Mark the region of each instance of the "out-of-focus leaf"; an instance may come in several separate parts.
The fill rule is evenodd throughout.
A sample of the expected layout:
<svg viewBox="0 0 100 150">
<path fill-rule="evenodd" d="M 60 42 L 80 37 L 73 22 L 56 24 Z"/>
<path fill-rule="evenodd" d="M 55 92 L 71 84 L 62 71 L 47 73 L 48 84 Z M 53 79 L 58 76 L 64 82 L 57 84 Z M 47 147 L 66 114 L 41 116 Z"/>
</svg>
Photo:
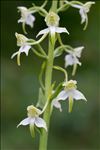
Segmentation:
<svg viewBox="0 0 100 150">
<path fill-rule="evenodd" d="M 39 95 L 37 105 L 37 107 L 40 107 L 42 109 L 44 106 L 46 99 L 43 92 L 41 88 L 39 90 Z"/>
<path fill-rule="evenodd" d="M 42 128 L 39 128 L 35 126 L 35 130 L 40 134 L 42 134 Z"/>
<path fill-rule="evenodd" d="M 62 54 L 64 50 L 63 48 L 59 47 L 55 49 L 54 54 L 54 58 L 59 57 L 61 54 L 62 56 Z"/>
</svg>

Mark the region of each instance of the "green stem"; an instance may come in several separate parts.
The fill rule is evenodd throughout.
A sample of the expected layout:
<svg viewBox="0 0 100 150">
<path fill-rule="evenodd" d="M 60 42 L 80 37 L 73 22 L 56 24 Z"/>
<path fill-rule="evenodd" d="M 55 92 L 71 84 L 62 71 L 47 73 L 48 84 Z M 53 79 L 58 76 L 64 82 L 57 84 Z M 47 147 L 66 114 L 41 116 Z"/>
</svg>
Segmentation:
<svg viewBox="0 0 100 150">
<path fill-rule="evenodd" d="M 43 118 L 45 121 L 47 125 L 48 131 L 46 132 L 43 128 L 42 130 L 42 134 L 40 136 L 40 141 L 39 150 L 47 150 L 47 143 L 48 139 L 49 125 L 50 119 L 51 109 L 51 105 L 49 101 L 50 94 L 52 91 L 51 92 L 52 88 L 51 89 L 52 83 L 51 84 L 52 79 L 52 73 L 53 67 L 54 55 L 53 57 L 54 53 L 55 39 L 54 40 L 54 42 L 52 42 L 52 38 L 53 38 L 55 38 L 51 36 L 53 35 L 50 35 L 49 40 L 49 45 L 48 54 L 48 58 L 46 66 L 45 79 L 45 92 L 46 104 L 48 100 L 48 105 L 46 109 L 45 110 L 43 117 Z M 57 6 L 58 1 L 56 0 L 52 0 L 52 5 L 51 10 L 55 12 L 56 12 Z"/>
<path fill-rule="evenodd" d="M 46 0 L 45 0 L 43 4 L 41 6 L 43 9 L 45 7 L 48 1 Z"/>
<path fill-rule="evenodd" d="M 63 68 L 59 66 L 53 66 L 53 68 L 60 71 L 64 73 L 65 77 L 65 81 L 68 81 L 68 76 L 67 71 Z"/>
<path fill-rule="evenodd" d="M 70 6 L 69 4 L 64 4 L 64 5 L 60 7 L 57 9 L 57 13 L 59 13 L 59 12 L 67 10 Z"/>
<path fill-rule="evenodd" d="M 73 67 L 72 76 L 74 76 L 76 72 L 77 68 L 77 64 L 74 64 Z"/>
<path fill-rule="evenodd" d="M 37 44 L 38 41 L 32 39 L 29 39 L 27 42 L 28 43 L 28 45 L 34 45 L 36 47 L 36 49 L 38 49 L 41 52 L 41 54 L 45 55 L 46 56 L 46 53 L 39 43 Z M 34 44 L 34 43 L 36 43 Z M 36 44 L 36 45 L 35 44 Z"/>
<path fill-rule="evenodd" d="M 57 8 L 58 0 L 52 0 L 52 5 L 51 10 L 54 12 L 56 12 Z"/>
<path fill-rule="evenodd" d="M 47 102 L 49 99 L 49 93 L 51 93 L 51 84 L 52 76 L 53 62 L 53 56 L 54 46 L 51 41 L 50 39 L 49 41 L 49 45 L 48 58 L 46 67 L 45 80 L 45 95 Z M 47 146 L 48 132 L 46 132 L 43 128 L 42 133 L 40 137 L 40 145 L 39 150 L 47 150 Z M 44 113 L 43 119 L 44 119 L 47 125 L 48 130 L 49 132 L 49 127 L 50 115 L 51 107 L 49 102 L 48 105 Z"/>
<path fill-rule="evenodd" d="M 31 42 L 31 45 L 36 45 L 40 43 L 46 38 L 47 34 L 44 34 L 39 40 L 34 42 L 34 40 L 32 44 Z M 37 36 L 38 36 L 38 35 L 37 34 Z"/>
<path fill-rule="evenodd" d="M 38 49 L 43 55 L 47 56 L 45 51 L 44 50 L 41 46 L 42 45 L 38 44 L 36 45 L 35 45 Z"/>
<path fill-rule="evenodd" d="M 33 48 L 31 48 L 34 54 L 38 56 L 39 57 L 47 59 L 47 56 L 44 55 L 40 53 L 36 50 Z"/>
<path fill-rule="evenodd" d="M 44 91 L 45 89 L 43 82 L 43 75 L 46 65 L 46 63 L 44 61 L 41 67 L 41 71 L 39 77 L 39 81 L 41 86 Z"/>
</svg>

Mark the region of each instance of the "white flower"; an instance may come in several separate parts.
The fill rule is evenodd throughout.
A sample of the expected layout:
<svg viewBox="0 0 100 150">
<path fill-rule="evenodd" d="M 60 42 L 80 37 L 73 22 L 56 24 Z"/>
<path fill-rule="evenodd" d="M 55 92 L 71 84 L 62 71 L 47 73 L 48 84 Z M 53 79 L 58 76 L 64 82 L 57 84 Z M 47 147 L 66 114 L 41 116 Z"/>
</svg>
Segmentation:
<svg viewBox="0 0 100 150">
<path fill-rule="evenodd" d="M 78 64 L 81 65 L 81 62 L 79 62 L 79 59 L 81 56 L 82 51 L 84 47 L 82 46 L 80 47 L 74 48 L 73 51 L 69 51 L 69 54 L 65 56 L 65 67 L 69 66 L 70 65 Z"/>
<path fill-rule="evenodd" d="M 25 7 L 18 7 L 18 9 L 21 13 L 21 17 L 18 21 L 19 24 L 20 22 L 28 25 L 32 27 L 33 27 L 34 21 L 35 21 L 35 17 L 33 16 L 31 11 Z"/>
<path fill-rule="evenodd" d="M 63 100 L 67 100 L 68 98 L 69 102 L 69 112 L 71 112 L 73 104 L 73 99 L 78 100 L 82 99 L 83 100 L 87 101 L 85 97 L 80 91 L 75 88 L 77 88 L 76 84 L 78 83 L 74 80 L 71 80 L 67 82 L 64 82 L 63 87 L 64 85 L 64 90 L 62 90 L 54 100 L 53 99 L 52 105 L 56 107 L 57 109 L 58 107 L 60 111 L 62 111 L 60 102 L 58 101 Z"/>
<path fill-rule="evenodd" d="M 28 42 L 28 37 L 27 39 L 24 35 L 16 33 L 15 34 L 15 35 L 17 39 L 17 46 L 21 47 L 20 48 L 19 51 L 15 52 L 11 57 L 12 60 L 17 54 L 17 62 L 19 66 L 20 64 L 20 54 L 24 52 L 26 55 L 27 57 L 28 55 L 29 50 L 31 47 L 32 46 L 28 45 L 27 40 Z"/>
<path fill-rule="evenodd" d="M 47 127 L 45 121 L 41 118 L 39 116 L 41 113 L 41 111 L 32 105 L 31 105 L 27 107 L 28 115 L 27 113 L 28 117 L 23 120 L 19 123 L 17 127 L 21 126 L 19 125 L 27 126 L 25 125 L 30 125 L 32 127 L 33 126 L 34 128 L 34 125 L 39 128 L 44 128 L 47 132 Z"/>
<path fill-rule="evenodd" d="M 66 28 L 62 27 L 58 27 L 60 18 L 59 17 L 58 15 L 53 12 L 49 12 L 45 19 L 46 25 L 47 23 L 48 28 L 45 29 L 40 31 L 37 36 L 44 34 L 51 33 L 49 34 L 61 33 L 65 32 L 65 33 L 69 34 L 69 33 Z"/>
<path fill-rule="evenodd" d="M 61 113 L 62 110 L 61 105 L 59 101 L 56 99 L 55 98 L 52 102 L 52 105 L 60 110 Z"/>
<path fill-rule="evenodd" d="M 90 7 L 93 6 L 91 5 L 96 3 L 94 2 L 89 1 L 91 2 L 86 2 L 86 3 L 82 5 L 78 4 L 71 4 L 72 7 L 80 9 L 79 10 L 79 12 L 81 16 L 81 24 L 83 24 L 85 22 L 86 23 L 84 29 L 86 29 L 88 22 L 88 18 L 87 14 L 90 10 Z"/>
</svg>

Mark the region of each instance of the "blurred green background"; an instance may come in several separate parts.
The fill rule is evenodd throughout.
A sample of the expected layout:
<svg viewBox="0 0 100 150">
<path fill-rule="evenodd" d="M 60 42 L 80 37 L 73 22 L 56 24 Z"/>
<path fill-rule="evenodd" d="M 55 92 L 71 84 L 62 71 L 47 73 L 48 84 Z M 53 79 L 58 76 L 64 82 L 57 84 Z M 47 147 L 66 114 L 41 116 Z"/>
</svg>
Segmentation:
<svg viewBox="0 0 100 150">
<path fill-rule="evenodd" d="M 99 75 L 100 63 L 100 1 L 97 1 L 95 5 L 93 5 L 89 14 L 89 24 L 87 30 L 85 31 L 82 30 L 82 25 L 80 25 L 80 16 L 78 10 L 71 8 L 67 11 L 60 14 L 61 19 L 60 26 L 65 26 L 71 34 L 69 35 L 63 34 L 61 35 L 64 41 L 64 43 L 69 44 L 75 47 L 83 45 L 85 46 L 81 59 L 82 63 L 82 67 L 78 67 L 77 74 L 73 79 L 76 79 L 78 82 L 78 89 L 83 92 L 87 99 L 87 104 L 83 101 L 79 101 L 74 103 L 73 113 L 68 114 L 68 102 L 62 102 L 63 112 L 60 114 L 59 110 L 55 109 L 51 118 L 50 131 L 49 135 L 48 150 L 100 150 L 100 94 L 99 96 L 100 89 L 99 85 L 100 81 Z M 16 63 L 16 57 L 12 61 L 10 58 L 13 53 L 18 50 L 16 43 L 15 32 L 23 33 L 21 25 L 16 22 L 20 18 L 20 14 L 17 13 L 17 6 L 23 6 L 30 7 L 32 2 L 33 1 L 1 1 L 1 105 L 1 124 L 2 150 L 38 150 L 39 135 L 37 133 L 35 139 L 32 139 L 29 132 L 28 127 L 24 127 L 16 128 L 17 124 L 24 118 L 26 117 L 26 106 L 33 104 L 35 105 L 38 98 L 38 93 L 39 85 L 38 78 L 40 70 L 40 66 L 42 62 L 42 59 L 38 59 L 30 50 L 28 58 L 23 53 L 21 56 L 21 65 L 19 68 Z M 43 18 L 36 14 L 35 13 L 36 18 L 35 25 L 33 29 L 27 26 L 28 36 L 30 38 L 35 38 L 36 34 L 42 29 L 46 27 Z M 62 73 L 54 71 L 53 77 L 54 76 L 53 80 L 59 81 L 63 81 L 63 77 Z M 64 55 L 56 59 L 55 64 L 60 64 L 63 68 L 64 64 Z M 71 70 L 69 66 L 69 78 L 71 78 Z M 41 1 L 36 1 L 36 4 L 40 5 Z M 44 43 L 45 50 L 47 45 Z"/>
</svg>

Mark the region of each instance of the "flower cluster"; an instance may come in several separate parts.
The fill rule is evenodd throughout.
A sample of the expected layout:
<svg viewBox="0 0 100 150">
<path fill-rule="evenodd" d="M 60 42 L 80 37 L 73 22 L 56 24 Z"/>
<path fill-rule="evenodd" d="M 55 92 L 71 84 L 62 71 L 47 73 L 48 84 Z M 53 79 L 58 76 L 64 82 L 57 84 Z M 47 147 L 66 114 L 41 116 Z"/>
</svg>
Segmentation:
<svg viewBox="0 0 100 150">
<path fill-rule="evenodd" d="M 63 110 L 62 109 L 60 101 L 63 101 L 68 100 L 69 104 L 68 112 L 71 112 L 73 107 L 74 100 L 82 100 L 87 101 L 84 95 L 77 88 L 77 81 L 75 80 L 68 80 L 68 71 L 67 73 L 68 66 L 73 66 L 72 76 L 73 75 L 75 75 L 76 69 L 78 65 L 81 66 L 81 64 L 80 60 L 81 54 L 84 48 L 84 46 L 80 46 L 74 48 L 68 45 L 64 44 L 60 35 L 61 33 L 65 33 L 69 34 L 68 30 L 64 27 L 60 27 L 60 18 L 58 14 L 59 12 L 64 11 L 71 7 L 76 8 L 78 9 L 81 16 L 81 24 L 85 23 L 84 29 L 86 29 L 88 22 L 88 13 L 90 10 L 90 8 L 94 2 L 87 2 L 84 4 L 78 1 L 69 1 L 65 0 L 61 1 L 52 1 L 52 5 L 49 11 L 48 11 L 44 8 L 49 1 L 45 0 L 45 2 L 40 6 L 36 6 L 34 3 L 32 7 L 28 8 L 24 7 L 18 7 L 18 11 L 21 13 L 21 17 L 18 21 L 18 23 L 22 23 L 23 30 L 25 34 L 27 33 L 25 29 L 25 25 L 30 25 L 28 26 L 33 27 L 34 25 L 35 18 L 33 14 L 38 13 L 43 17 L 47 27 L 43 29 L 37 34 L 36 38 L 41 35 L 41 37 L 37 40 L 28 38 L 22 34 L 20 34 L 16 32 L 15 34 L 17 41 L 17 45 L 20 49 L 12 55 L 11 58 L 12 60 L 16 55 L 17 57 L 17 63 L 20 67 L 20 57 L 21 53 L 25 53 L 27 57 L 30 49 L 31 50 L 32 50 L 35 55 L 44 59 L 45 59 L 41 67 L 41 69 L 39 79 L 40 84 L 39 97 L 36 107 L 33 106 L 35 105 L 31 105 L 27 107 L 27 118 L 26 118 L 19 123 L 17 127 L 21 125 L 25 126 L 29 125 L 32 137 L 34 137 L 35 129 L 40 130 L 41 130 L 41 128 L 45 129 L 47 131 L 49 124 L 51 108 L 57 107 L 61 112 Z M 63 72 L 65 77 L 63 80 L 64 82 L 57 85 L 55 83 L 52 83 L 52 73 L 53 69 L 59 70 L 59 71 Z M 66 52 L 65 59 L 65 68 L 63 68 L 59 66 L 55 66 L 54 63 L 54 59 L 62 54 L 64 53 L 62 52 Z M 45 51 L 41 44 L 43 41 L 48 35 L 48 42 L 49 40 L 48 49 L 48 53 Z M 43 76 L 45 71 L 45 81 Z M 43 119 L 39 116 L 43 114 Z M 44 134 L 44 130 L 42 130 L 42 134 Z M 41 108 L 41 110 L 37 108 L 37 107 Z"/>
</svg>

